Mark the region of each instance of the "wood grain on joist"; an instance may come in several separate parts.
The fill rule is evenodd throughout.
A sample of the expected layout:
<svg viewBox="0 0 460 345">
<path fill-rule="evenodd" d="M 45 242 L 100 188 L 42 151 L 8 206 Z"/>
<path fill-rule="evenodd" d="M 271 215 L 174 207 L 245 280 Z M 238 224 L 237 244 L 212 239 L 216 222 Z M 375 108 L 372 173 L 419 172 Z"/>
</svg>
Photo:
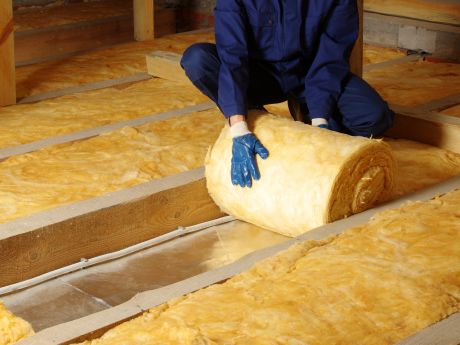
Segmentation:
<svg viewBox="0 0 460 345">
<path fill-rule="evenodd" d="M 6 24 L 3 28 L 3 29 L 0 33 L 0 45 L 3 45 L 14 31 L 14 25 L 12 17 Z"/>
<path fill-rule="evenodd" d="M 133 0 L 134 22 L 134 36 L 135 40 L 139 41 L 143 41 L 150 40 L 154 38 L 154 0 Z"/>
<path fill-rule="evenodd" d="M 204 169 L 200 168 L 146 183 L 99 197 L 56 208 L 0 225 L 0 287 L 10 285 L 77 262 L 82 258 L 90 258 L 118 250 L 164 234 L 176 229 L 180 226 L 188 226 L 215 219 L 223 215 L 208 194 L 204 178 Z"/>
<path fill-rule="evenodd" d="M 0 106 L 10 105 L 16 103 L 15 65 L 14 52 L 14 44 L 12 0 L 4 0 L 0 2 Z"/>
<path fill-rule="evenodd" d="M 456 118 L 437 113 L 424 111 L 418 111 L 404 107 L 399 107 L 394 105 L 390 107 L 396 112 L 393 126 L 385 133 L 385 136 L 406 139 L 416 141 L 455 152 L 460 154 L 460 118 Z"/>
<path fill-rule="evenodd" d="M 175 53 L 166 51 L 155 51 L 146 55 L 146 62 L 148 74 L 149 74 L 155 77 L 187 84 L 189 85 L 193 85 L 190 80 L 186 75 L 185 72 L 180 65 L 180 61 L 183 55 Z"/>
<path fill-rule="evenodd" d="M 21 31 L 15 33 L 15 45 L 16 65 L 17 67 L 75 56 L 84 52 L 126 42 L 132 41 L 134 24 L 132 15 L 122 15 L 74 23 L 56 25 L 44 28 L 33 29 Z M 156 27 L 154 29 L 155 37 L 176 33 L 175 22 L 175 13 L 172 9 L 166 8 L 164 9 L 156 9 L 154 15 L 154 22 Z"/>
<path fill-rule="evenodd" d="M 118 16 L 109 18 L 100 19 L 87 22 L 67 24 L 46 28 L 22 31 L 16 34 L 15 42 L 16 56 L 16 66 L 22 66 L 49 60 L 55 60 L 74 55 L 81 52 L 130 41 L 132 38 L 132 32 L 133 22 L 131 17 L 127 16 Z"/>
</svg>

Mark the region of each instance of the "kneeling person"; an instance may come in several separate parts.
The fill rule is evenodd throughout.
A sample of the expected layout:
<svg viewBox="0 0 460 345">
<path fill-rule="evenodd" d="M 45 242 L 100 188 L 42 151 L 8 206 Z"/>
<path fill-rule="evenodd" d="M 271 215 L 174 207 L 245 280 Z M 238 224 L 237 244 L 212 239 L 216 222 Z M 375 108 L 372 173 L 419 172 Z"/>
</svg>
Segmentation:
<svg viewBox="0 0 460 345">
<path fill-rule="evenodd" d="M 260 176 L 254 157 L 257 153 L 264 159 L 268 157 L 268 151 L 248 129 L 245 120 L 248 109 L 259 108 L 266 104 L 277 103 L 288 100 L 291 113 L 295 119 L 326 129 L 367 137 L 379 136 L 392 125 L 394 114 L 374 89 L 359 77 L 350 72 L 348 61 L 359 30 L 359 24 L 356 0 L 305 0 L 295 1 L 253 0 L 249 1 L 235 0 L 217 0 L 215 11 L 215 28 L 216 44 L 202 43 L 194 44 L 185 51 L 181 64 L 193 84 L 216 103 L 230 123 L 233 140 L 231 176 L 233 184 L 248 187 L 252 187 L 252 179 L 258 180 Z"/>
</svg>

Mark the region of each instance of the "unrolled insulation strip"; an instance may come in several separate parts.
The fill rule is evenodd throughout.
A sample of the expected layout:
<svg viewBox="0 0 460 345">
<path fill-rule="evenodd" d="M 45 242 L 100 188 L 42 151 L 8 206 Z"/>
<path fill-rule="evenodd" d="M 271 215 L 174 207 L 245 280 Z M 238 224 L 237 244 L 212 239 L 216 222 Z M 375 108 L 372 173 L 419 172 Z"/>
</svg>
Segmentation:
<svg viewBox="0 0 460 345">
<path fill-rule="evenodd" d="M 64 275 L 75 271 L 123 257 L 171 240 L 193 233 L 215 226 L 230 222 L 236 220 L 231 216 L 225 216 L 220 218 L 195 225 L 186 227 L 178 227 L 178 229 L 165 234 L 137 244 L 131 246 L 115 252 L 105 254 L 92 258 L 83 258 L 78 262 L 46 273 L 39 276 L 0 288 L 0 295 L 3 295 L 27 288 Z"/>
<path fill-rule="evenodd" d="M 72 87 L 65 88 L 48 92 L 45 92 L 29 96 L 18 100 L 18 104 L 24 104 L 38 102 L 46 99 L 55 98 L 67 95 L 101 89 L 123 84 L 147 80 L 153 77 L 148 74 L 144 72 L 143 73 L 139 73 L 129 76 L 118 78 L 94 82 Z"/>
<path fill-rule="evenodd" d="M 161 113 L 151 114 L 138 118 L 114 123 L 89 129 L 52 137 L 25 144 L 0 149 L 0 160 L 5 159 L 11 156 L 18 155 L 39 150 L 45 147 L 89 138 L 118 129 L 122 128 L 126 126 L 133 127 L 177 117 L 195 112 L 208 110 L 217 107 L 213 102 L 206 102 L 195 105 L 169 111 Z"/>
</svg>

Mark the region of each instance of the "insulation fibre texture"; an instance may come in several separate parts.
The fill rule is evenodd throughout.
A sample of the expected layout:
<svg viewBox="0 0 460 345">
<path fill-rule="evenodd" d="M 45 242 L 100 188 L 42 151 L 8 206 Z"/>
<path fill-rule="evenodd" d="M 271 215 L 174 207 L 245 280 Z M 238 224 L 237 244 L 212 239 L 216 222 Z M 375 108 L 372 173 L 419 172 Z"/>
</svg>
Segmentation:
<svg viewBox="0 0 460 345">
<path fill-rule="evenodd" d="M 249 118 L 249 125 L 259 139 L 271 154 L 265 161 L 257 157 L 257 162 L 262 178 L 253 184 L 253 188 L 243 188 L 232 185 L 230 175 L 232 143 L 228 126 L 223 129 L 217 141 L 208 153 L 206 161 L 206 176 L 209 193 L 222 210 L 240 219 L 289 236 L 295 236 L 326 223 L 363 211 L 390 197 L 393 189 L 396 164 L 389 145 L 379 140 L 356 137 L 314 127 L 272 115 L 259 113 Z"/>
</svg>

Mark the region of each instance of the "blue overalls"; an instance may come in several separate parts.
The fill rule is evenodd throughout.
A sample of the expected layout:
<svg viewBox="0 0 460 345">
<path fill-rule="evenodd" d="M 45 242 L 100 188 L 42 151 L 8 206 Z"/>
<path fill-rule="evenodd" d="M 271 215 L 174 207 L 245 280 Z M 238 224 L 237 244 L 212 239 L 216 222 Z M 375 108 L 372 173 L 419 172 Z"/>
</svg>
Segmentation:
<svg viewBox="0 0 460 345">
<path fill-rule="evenodd" d="M 260 107 L 266 104 L 282 102 L 294 96 L 303 106 L 304 114 L 311 118 L 324 118 L 328 120 L 330 129 L 354 135 L 368 136 L 379 136 L 392 125 L 394 114 L 373 88 L 360 78 L 350 73 L 348 60 L 358 33 L 358 17 L 356 0 L 217 0 L 215 11 L 215 27 L 216 45 L 205 43 L 194 44 L 185 51 L 181 63 L 187 75 L 196 86 L 217 104 L 226 117 L 237 114 L 246 115 L 248 109 Z"/>
</svg>

